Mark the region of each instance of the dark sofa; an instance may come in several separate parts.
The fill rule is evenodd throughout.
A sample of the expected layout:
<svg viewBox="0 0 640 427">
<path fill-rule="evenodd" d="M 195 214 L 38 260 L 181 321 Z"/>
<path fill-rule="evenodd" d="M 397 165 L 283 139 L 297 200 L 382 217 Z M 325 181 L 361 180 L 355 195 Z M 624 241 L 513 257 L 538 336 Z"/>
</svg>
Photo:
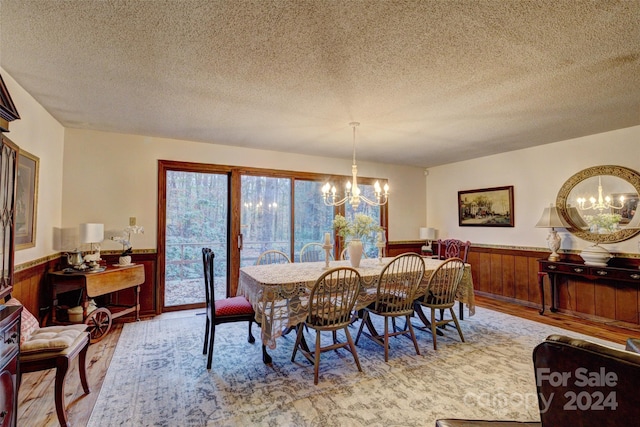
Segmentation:
<svg viewBox="0 0 640 427">
<path fill-rule="evenodd" d="M 640 395 L 639 391 L 640 379 L 640 354 L 632 351 L 614 349 L 588 341 L 560 335 L 551 335 L 534 349 L 533 357 L 540 414 L 540 422 L 534 421 L 530 422 L 444 419 L 436 420 L 436 427 L 465 427 L 484 426 L 488 427 L 531 426 L 558 427 L 596 427 L 640 425 Z"/>
</svg>

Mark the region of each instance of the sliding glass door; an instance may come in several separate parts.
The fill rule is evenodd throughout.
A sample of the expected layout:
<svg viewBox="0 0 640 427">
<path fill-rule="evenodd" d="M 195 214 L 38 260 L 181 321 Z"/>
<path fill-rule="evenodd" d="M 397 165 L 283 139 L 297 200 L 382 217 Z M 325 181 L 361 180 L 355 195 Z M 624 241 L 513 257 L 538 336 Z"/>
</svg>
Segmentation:
<svg viewBox="0 0 640 427">
<path fill-rule="evenodd" d="M 160 160 L 158 174 L 158 299 L 163 311 L 202 307 L 204 303 L 204 291 L 202 259 L 202 247 L 210 247 L 215 253 L 216 299 L 236 295 L 240 268 L 254 263 L 264 250 L 275 249 L 287 253 L 294 262 L 299 261 L 299 251 L 306 243 L 323 241 L 324 233 L 332 231 L 332 221 L 338 212 L 350 218 L 355 214 L 349 206 L 333 207 L 324 205 L 320 189 L 328 177 L 318 174 L 245 168 L 199 163 L 176 162 Z M 358 211 L 368 214 L 386 226 L 386 207 L 372 207 L 362 204 Z M 344 242 L 334 238 L 334 257 L 338 258 Z M 369 256 L 375 256 L 376 249 L 372 241 L 364 245 Z M 368 197 L 373 190 L 370 183 L 360 183 L 362 190 Z"/>
<path fill-rule="evenodd" d="M 228 224 L 229 214 L 228 201 L 229 179 L 226 173 L 205 173 L 181 171 L 166 171 L 166 202 L 164 294 L 164 307 L 199 305 L 205 302 L 203 278 L 202 247 L 210 247 L 215 255 L 215 270 L 214 274 L 218 292 L 216 298 L 222 298 L 226 296 L 228 245 Z"/>
<path fill-rule="evenodd" d="M 241 249 L 240 254 L 241 258 L 240 265 L 243 266 L 255 264 L 259 255 L 266 250 L 274 249 L 279 250 L 291 256 L 291 178 L 278 178 L 262 176 L 241 175 Z"/>
<path fill-rule="evenodd" d="M 325 232 L 331 232 L 334 213 L 334 208 L 326 205 L 322 202 L 321 193 L 321 189 L 324 183 L 320 181 L 300 180 L 295 180 L 295 206 L 294 247 L 294 261 L 298 262 L 301 248 L 307 243 L 316 242 L 321 243 Z"/>
</svg>

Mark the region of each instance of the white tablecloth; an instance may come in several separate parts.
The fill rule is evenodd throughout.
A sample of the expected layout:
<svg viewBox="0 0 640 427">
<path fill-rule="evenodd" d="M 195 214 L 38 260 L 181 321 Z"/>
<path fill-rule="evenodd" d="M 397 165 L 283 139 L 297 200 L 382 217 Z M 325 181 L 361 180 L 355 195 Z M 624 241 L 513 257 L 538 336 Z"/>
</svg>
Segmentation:
<svg viewBox="0 0 640 427">
<path fill-rule="evenodd" d="M 297 325 L 305 320 L 307 314 L 306 299 L 319 276 L 326 271 L 324 262 L 307 262 L 303 263 L 275 264 L 241 267 L 240 272 L 238 295 L 243 295 L 250 301 L 256 312 L 256 321 L 262 325 L 262 339 L 264 344 L 271 348 L 276 348 L 276 340 L 286 328 Z M 357 301 L 356 308 L 363 308 L 375 300 L 378 277 L 383 268 L 392 258 L 383 258 L 382 263 L 377 259 L 363 259 L 357 269 L 361 276 L 363 291 Z M 467 305 L 470 315 L 475 314 L 475 303 L 470 265 L 468 263 L 458 289 L 457 299 Z M 430 258 L 424 258 L 426 269 L 421 288 L 426 289 L 431 273 L 444 261 Z M 350 266 L 350 261 L 330 261 L 330 268 Z"/>
</svg>

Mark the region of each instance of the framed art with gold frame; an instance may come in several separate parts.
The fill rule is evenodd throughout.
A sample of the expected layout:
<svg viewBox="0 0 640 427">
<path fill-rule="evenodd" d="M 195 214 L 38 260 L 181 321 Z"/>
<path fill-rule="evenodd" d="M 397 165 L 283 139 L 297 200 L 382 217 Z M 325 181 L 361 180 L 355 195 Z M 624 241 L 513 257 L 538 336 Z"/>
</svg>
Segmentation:
<svg viewBox="0 0 640 427">
<path fill-rule="evenodd" d="M 503 187 L 497 187 L 463 191 L 458 191 L 459 226 L 509 227 L 514 227 L 514 215 L 513 186 L 505 186 Z"/>
<path fill-rule="evenodd" d="M 21 250 L 35 246 L 36 233 L 37 213 L 38 180 L 39 170 L 39 158 L 23 150 L 19 151 L 16 197 L 15 232 L 15 250 Z"/>
</svg>

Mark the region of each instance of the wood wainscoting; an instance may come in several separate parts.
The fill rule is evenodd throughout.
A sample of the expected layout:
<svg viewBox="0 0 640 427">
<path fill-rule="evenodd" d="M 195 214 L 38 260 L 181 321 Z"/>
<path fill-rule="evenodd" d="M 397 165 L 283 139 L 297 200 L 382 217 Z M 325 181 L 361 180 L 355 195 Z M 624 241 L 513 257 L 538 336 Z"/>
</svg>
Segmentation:
<svg viewBox="0 0 640 427">
<path fill-rule="evenodd" d="M 12 296 L 18 299 L 28 311 L 37 316 L 42 326 L 46 324 L 51 305 L 47 274 L 50 271 L 60 270 L 62 265 L 66 266 L 64 258 L 56 256 L 50 258 L 29 263 L 25 268 L 21 268 L 14 273 L 14 280 Z M 156 279 L 157 253 L 145 253 L 137 254 L 133 253 L 132 262 L 143 264 L 145 272 L 145 282 L 141 285 L 140 294 L 140 317 L 151 317 L 159 314 L 158 294 Z M 135 304 L 135 294 L 133 288 L 111 293 L 109 297 L 120 304 L 130 306 Z M 119 255 L 110 255 L 102 254 L 102 257 L 107 264 L 117 264 Z M 133 313 L 116 320 L 121 321 L 133 321 L 135 317 Z"/>
<path fill-rule="evenodd" d="M 538 259 L 548 257 L 549 251 L 505 248 L 481 247 L 472 245 L 468 260 L 471 265 L 475 294 L 496 300 L 539 309 L 541 305 L 538 281 Z M 564 277 L 557 282 L 557 305 L 559 312 L 586 319 L 640 330 L 640 291 L 636 285 L 606 279 L 590 281 Z M 14 276 L 14 287 L 12 295 L 21 301 L 30 312 L 39 314 L 41 321 L 50 305 L 46 273 L 58 269 L 62 258 L 54 257 L 18 270 Z M 145 264 L 145 282 L 140 289 L 141 317 L 149 317 L 160 314 L 159 291 L 156 278 L 157 254 L 153 253 L 133 254 L 133 262 Z M 420 252 L 423 241 L 388 242 L 387 255 L 394 256 L 408 252 Z M 132 290 L 124 290 L 115 295 L 123 305 L 132 303 L 134 295 Z M 546 307 L 551 306 L 550 281 L 544 277 Z M 617 262 L 623 261 L 627 265 L 640 265 L 640 258 L 616 258 Z M 117 255 L 102 255 L 107 263 L 117 263 Z M 581 261 L 577 255 L 561 254 L 564 260 Z M 125 316 L 123 320 L 132 320 L 133 316 Z"/>
<path fill-rule="evenodd" d="M 474 285 L 476 295 L 530 307 L 541 308 L 540 293 L 538 281 L 539 259 L 548 257 L 549 251 L 503 248 L 481 247 L 472 245 L 468 259 L 471 266 Z M 637 285 L 619 282 L 609 279 L 600 279 L 591 281 L 578 278 L 565 277 L 557 281 L 557 305 L 559 312 L 585 319 L 633 329 L 640 329 L 640 291 Z M 420 252 L 423 241 L 415 242 L 388 242 L 388 256 L 394 256 L 406 252 Z M 544 277 L 545 293 L 545 304 L 548 308 L 551 304 L 551 287 L 548 277 Z M 628 266 L 640 266 L 640 258 L 616 258 L 616 262 L 621 262 Z M 575 254 L 561 254 L 563 259 L 580 262 L 580 257 Z"/>
</svg>

